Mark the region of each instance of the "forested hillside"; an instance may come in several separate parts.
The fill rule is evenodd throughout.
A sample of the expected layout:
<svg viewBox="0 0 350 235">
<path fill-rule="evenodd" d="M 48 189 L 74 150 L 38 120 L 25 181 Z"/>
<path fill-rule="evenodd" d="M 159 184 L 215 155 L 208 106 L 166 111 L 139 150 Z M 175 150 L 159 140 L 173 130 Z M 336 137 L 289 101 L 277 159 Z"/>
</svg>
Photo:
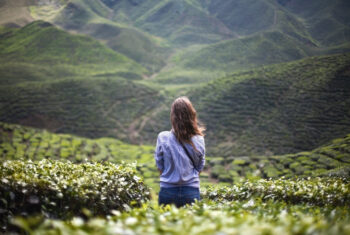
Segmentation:
<svg viewBox="0 0 350 235">
<path fill-rule="evenodd" d="M 333 138 L 341 137 L 350 131 L 349 100 L 350 89 L 349 74 L 350 58 L 349 54 L 339 54 L 341 55 L 313 57 L 297 61 L 238 72 L 223 78 L 215 80 L 205 85 L 186 92 L 196 105 L 199 117 L 207 127 L 207 133 L 206 137 L 209 153 L 221 156 L 239 156 L 266 155 L 292 153 L 313 149 L 325 143 Z M 168 117 L 170 106 L 169 108 L 159 113 L 156 119 L 164 121 L 145 125 L 145 131 L 141 136 L 146 137 L 151 129 L 163 130 L 169 126 Z"/>
<path fill-rule="evenodd" d="M 214 153 L 222 155 L 258 155 L 290 153 L 313 149 L 329 141 L 329 137 L 335 138 L 340 137 L 349 132 L 350 124 L 349 108 L 350 104 L 350 76 L 349 71 L 350 55 L 346 54 L 333 56 L 313 57 L 299 61 L 282 64 L 236 73 L 225 78 L 216 80 L 188 95 L 197 103 L 199 115 L 208 128 L 207 137 Z"/>
</svg>

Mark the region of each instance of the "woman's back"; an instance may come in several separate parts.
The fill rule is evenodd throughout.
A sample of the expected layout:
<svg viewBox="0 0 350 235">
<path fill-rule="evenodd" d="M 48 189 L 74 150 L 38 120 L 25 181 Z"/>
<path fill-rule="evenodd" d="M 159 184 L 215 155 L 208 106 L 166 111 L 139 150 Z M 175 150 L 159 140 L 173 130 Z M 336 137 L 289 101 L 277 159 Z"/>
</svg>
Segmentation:
<svg viewBox="0 0 350 235">
<path fill-rule="evenodd" d="M 199 187 L 199 172 L 203 169 L 205 162 L 205 145 L 203 136 L 197 135 L 191 138 L 192 142 L 196 148 L 196 150 L 189 144 L 186 143 L 183 145 L 178 141 L 172 131 L 164 131 L 158 134 L 155 158 L 158 169 L 162 171 L 160 178 L 160 186 L 170 188 L 168 187 L 184 186 Z"/>
<path fill-rule="evenodd" d="M 203 169 L 205 161 L 205 147 L 203 134 L 204 128 L 199 126 L 195 109 L 187 97 L 179 97 L 172 104 L 170 116 L 172 127 L 171 131 L 164 131 L 158 134 L 155 156 L 156 164 L 161 174 L 160 181 L 159 204 L 169 204 L 173 203 L 177 206 L 182 206 L 200 199 L 199 186 L 199 172 Z"/>
</svg>

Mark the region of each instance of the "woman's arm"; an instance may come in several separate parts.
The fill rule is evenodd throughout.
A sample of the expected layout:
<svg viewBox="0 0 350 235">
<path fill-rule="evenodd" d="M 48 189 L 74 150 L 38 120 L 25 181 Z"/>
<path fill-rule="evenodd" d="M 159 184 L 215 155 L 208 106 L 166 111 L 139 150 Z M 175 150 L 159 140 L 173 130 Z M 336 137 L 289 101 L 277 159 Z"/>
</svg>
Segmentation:
<svg viewBox="0 0 350 235">
<path fill-rule="evenodd" d="M 159 137 L 158 135 L 157 142 L 154 156 L 155 158 L 156 165 L 160 173 L 161 175 L 164 169 L 164 166 L 163 151 L 161 143 L 159 139 Z"/>
<path fill-rule="evenodd" d="M 204 138 L 202 137 L 199 142 L 199 145 L 197 147 L 200 161 L 198 162 L 197 171 L 198 169 L 199 173 L 201 173 L 204 167 L 205 163 L 205 145 Z"/>
</svg>

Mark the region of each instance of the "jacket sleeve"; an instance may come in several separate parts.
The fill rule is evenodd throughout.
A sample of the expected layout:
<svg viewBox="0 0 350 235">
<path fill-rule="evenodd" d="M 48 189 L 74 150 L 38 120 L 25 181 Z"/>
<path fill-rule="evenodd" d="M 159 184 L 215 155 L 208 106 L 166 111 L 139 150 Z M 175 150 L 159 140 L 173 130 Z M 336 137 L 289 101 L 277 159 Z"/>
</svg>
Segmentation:
<svg viewBox="0 0 350 235">
<path fill-rule="evenodd" d="M 196 147 L 198 151 L 194 151 L 196 156 L 196 159 L 198 159 L 196 166 L 196 168 L 198 171 L 202 171 L 204 167 L 205 163 L 205 145 L 204 138 L 202 137 L 200 137 L 198 143 L 197 142 Z"/>
<path fill-rule="evenodd" d="M 161 142 L 159 137 L 158 135 L 157 142 L 154 156 L 157 168 L 161 171 L 165 170 L 164 169 L 164 163 L 163 154 L 164 154 Z"/>
</svg>

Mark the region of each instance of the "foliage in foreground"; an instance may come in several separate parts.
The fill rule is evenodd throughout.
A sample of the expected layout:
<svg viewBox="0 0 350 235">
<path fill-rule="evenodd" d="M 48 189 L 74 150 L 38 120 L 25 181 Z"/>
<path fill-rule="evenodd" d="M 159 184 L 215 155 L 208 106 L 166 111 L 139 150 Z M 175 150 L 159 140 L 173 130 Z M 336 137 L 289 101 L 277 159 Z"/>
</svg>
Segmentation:
<svg viewBox="0 0 350 235">
<path fill-rule="evenodd" d="M 131 206 L 139 206 L 149 199 L 149 190 L 143 183 L 142 179 L 137 176 L 135 166 L 130 164 L 118 165 L 110 163 L 93 163 L 73 164 L 69 161 L 63 162 L 44 159 L 38 162 L 26 161 L 5 161 L 0 163 L 0 200 L 2 211 L 3 219 L 2 223 L 6 224 L 7 217 L 18 215 L 24 216 L 39 213 L 46 217 L 65 219 L 73 216 L 82 214 L 83 208 L 88 208 L 93 215 L 106 215 L 113 209 L 122 211 Z"/>
<path fill-rule="evenodd" d="M 111 215 L 104 217 L 95 217 L 83 218 L 77 216 L 68 220 L 52 220 L 41 217 L 17 218 L 11 222 L 32 234 L 182 234 L 306 234 L 350 234 L 350 210 L 349 206 L 350 184 L 346 179 L 322 178 L 304 180 L 263 180 L 236 185 L 231 188 L 211 189 L 202 190 L 202 196 L 203 200 L 185 208 L 177 208 L 173 206 L 159 207 L 155 201 L 146 202 L 140 207 L 127 209 L 123 211 L 113 210 Z"/>
<path fill-rule="evenodd" d="M 226 200 L 230 201 L 251 199 L 255 197 L 265 201 L 271 199 L 277 201 L 284 201 L 292 204 L 307 203 L 311 205 L 328 206 L 342 206 L 349 205 L 350 201 L 350 183 L 348 179 L 344 178 L 309 178 L 307 179 L 300 179 L 290 180 L 283 178 L 275 180 L 271 180 L 261 179 L 255 182 L 249 181 L 239 184 L 234 185 L 231 187 L 219 187 L 213 188 L 207 187 L 202 194 L 203 197 L 218 201 Z"/>
<path fill-rule="evenodd" d="M 209 200 L 204 200 L 188 207 L 179 209 L 173 206 L 159 207 L 157 205 L 145 204 L 140 208 L 135 208 L 126 212 L 113 211 L 113 216 L 102 218 L 93 217 L 87 220 L 77 217 L 69 221 L 49 220 L 44 220 L 38 217 L 27 219 L 18 218 L 13 222 L 28 232 L 34 234 L 147 234 L 249 234 L 349 234 L 350 230 L 350 216 L 349 209 L 345 207 L 317 207 L 305 204 L 299 205 L 295 205 L 287 204 L 282 201 L 277 201 L 270 200 L 266 202 L 258 201 L 252 204 L 251 200 L 215 202 Z"/>
</svg>

